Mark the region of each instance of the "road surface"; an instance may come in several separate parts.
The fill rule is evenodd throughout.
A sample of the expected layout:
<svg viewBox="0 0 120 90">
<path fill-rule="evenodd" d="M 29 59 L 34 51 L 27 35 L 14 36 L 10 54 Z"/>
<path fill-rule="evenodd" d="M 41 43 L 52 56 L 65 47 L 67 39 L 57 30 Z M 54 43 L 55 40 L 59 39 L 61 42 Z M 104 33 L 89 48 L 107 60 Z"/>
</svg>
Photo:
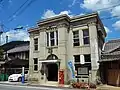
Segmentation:
<svg viewBox="0 0 120 90">
<path fill-rule="evenodd" d="M 61 88 L 57 88 L 47 87 L 38 87 L 28 86 L 24 86 L 14 85 L 10 85 L 0 84 L 0 90 L 71 90 L 66 88 L 65 89 Z"/>
</svg>

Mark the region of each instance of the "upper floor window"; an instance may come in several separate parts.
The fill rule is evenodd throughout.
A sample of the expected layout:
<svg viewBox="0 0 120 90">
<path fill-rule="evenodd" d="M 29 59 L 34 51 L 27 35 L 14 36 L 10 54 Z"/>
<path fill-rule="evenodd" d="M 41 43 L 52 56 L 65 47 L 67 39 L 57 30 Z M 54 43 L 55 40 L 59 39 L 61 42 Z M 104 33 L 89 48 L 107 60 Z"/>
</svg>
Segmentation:
<svg viewBox="0 0 120 90">
<path fill-rule="evenodd" d="M 58 45 L 58 31 L 51 31 L 53 32 L 48 32 L 46 33 L 47 37 L 47 46 L 54 46 Z"/>
<path fill-rule="evenodd" d="M 34 41 L 34 50 L 38 50 L 38 38 L 35 38 Z"/>
<path fill-rule="evenodd" d="M 34 58 L 33 61 L 34 59 L 34 71 L 38 71 L 38 58 Z"/>
<path fill-rule="evenodd" d="M 83 40 L 84 44 L 90 44 L 89 39 L 89 31 L 90 30 L 87 29 L 83 30 Z"/>
<path fill-rule="evenodd" d="M 80 45 L 79 40 L 79 30 L 75 31 L 73 31 L 73 46 L 79 46 Z"/>
</svg>

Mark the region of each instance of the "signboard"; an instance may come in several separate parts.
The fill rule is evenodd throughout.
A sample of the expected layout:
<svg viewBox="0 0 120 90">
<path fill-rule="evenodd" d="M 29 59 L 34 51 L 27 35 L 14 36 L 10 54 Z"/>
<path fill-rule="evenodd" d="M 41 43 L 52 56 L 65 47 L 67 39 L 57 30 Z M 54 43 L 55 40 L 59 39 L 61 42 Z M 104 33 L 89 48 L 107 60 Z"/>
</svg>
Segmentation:
<svg viewBox="0 0 120 90">
<path fill-rule="evenodd" d="M 79 68 L 78 69 L 78 74 L 81 75 L 88 75 L 89 73 L 88 72 L 88 68 L 86 67 L 81 67 Z"/>
<path fill-rule="evenodd" d="M 75 76 L 75 71 L 74 70 L 72 61 L 68 61 L 68 66 L 72 74 L 72 78 L 76 77 Z"/>
</svg>

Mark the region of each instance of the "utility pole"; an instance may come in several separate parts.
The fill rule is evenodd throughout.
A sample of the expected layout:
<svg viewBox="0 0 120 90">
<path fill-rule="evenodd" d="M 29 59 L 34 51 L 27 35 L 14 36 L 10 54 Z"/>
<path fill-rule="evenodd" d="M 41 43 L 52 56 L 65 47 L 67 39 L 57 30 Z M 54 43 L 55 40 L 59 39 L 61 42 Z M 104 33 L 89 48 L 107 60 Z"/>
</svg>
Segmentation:
<svg viewBox="0 0 120 90">
<path fill-rule="evenodd" d="M 8 43 L 8 36 L 6 36 L 6 43 Z"/>
<path fill-rule="evenodd" d="M 2 39 L 1 41 L 2 37 L 3 29 L 3 24 L 0 24 L 0 47 L 2 43 Z"/>
</svg>

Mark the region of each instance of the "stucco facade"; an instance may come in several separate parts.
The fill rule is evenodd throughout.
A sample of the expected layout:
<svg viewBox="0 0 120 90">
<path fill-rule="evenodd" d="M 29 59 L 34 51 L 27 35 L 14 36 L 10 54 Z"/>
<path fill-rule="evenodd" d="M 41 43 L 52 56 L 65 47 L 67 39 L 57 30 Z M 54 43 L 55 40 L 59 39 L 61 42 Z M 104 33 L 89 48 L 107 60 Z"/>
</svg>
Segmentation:
<svg viewBox="0 0 120 90">
<path fill-rule="evenodd" d="M 65 84 L 72 78 L 72 74 L 70 69 L 68 65 L 68 62 L 71 61 L 73 65 L 73 69 L 75 70 L 75 66 L 76 62 L 75 61 L 76 55 L 80 57 L 80 62 L 77 62 L 78 65 L 79 63 L 79 69 L 82 65 L 82 67 L 87 67 L 83 65 L 88 63 L 84 60 L 85 56 L 83 55 L 90 55 L 90 68 L 92 68 L 88 71 L 88 75 L 80 75 L 80 73 L 76 75 L 75 79 L 76 78 L 86 81 L 95 82 L 96 80 L 96 73 L 99 67 L 98 62 L 100 58 L 99 55 L 100 55 L 102 46 L 104 42 L 104 39 L 106 35 L 106 33 L 97 13 L 93 13 L 91 14 L 90 14 L 82 16 L 78 16 L 71 18 L 70 17 L 66 15 L 62 15 L 47 19 L 39 21 L 37 24 L 38 25 L 34 28 L 29 29 L 30 37 L 30 48 L 29 67 L 29 81 L 32 82 L 36 82 L 42 84 L 49 83 L 47 76 L 49 77 L 49 70 L 46 66 L 47 64 L 52 63 L 57 63 L 58 67 L 58 71 L 61 70 L 65 71 L 64 72 L 64 80 Z M 57 58 L 55 62 L 50 61 L 46 58 L 51 55 L 55 55 Z M 33 70 L 35 69 L 34 60 L 32 59 L 37 58 L 37 60 L 38 60 L 36 64 L 38 65 L 36 69 L 37 70 Z M 88 34 L 90 35 L 84 34 L 83 35 L 84 30 L 88 30 Z M 35 45 L 37 43 L 38 48 L 37 49 L 36 51 L 35 49 Z M 75 31 L 78 31 L 78 34 L 75 33 L 75 35 L 73 35 L 74 30 Z M 42 75 L 42 70 L 41 70 L 43 66 L 44 64 L 44 70 Z M 56 83 L 58 83 L 59 80 L 52 80 Z M 77 69 L 77 73 L 79 72 L 78 67 Z M 35 42 L 35 41 L 36 37 L 37 39 L 36 43 Z M 49 32 L 54 32 L 54 34 L 53 34 Z M 87 35 L 87 37 L 86 39 L 85 35 Z M 51 54 L 50 51 L 50 50 L 52 50 Z M 53 38 L 53 39 L 50 38 L 54 37 Z M 87 42 L 85 40 L 87 39 Z M 88 78 L 85 77 L 88 76 Z M 73 39 L 74 37 L 74 41 Z"/>
</svg>

